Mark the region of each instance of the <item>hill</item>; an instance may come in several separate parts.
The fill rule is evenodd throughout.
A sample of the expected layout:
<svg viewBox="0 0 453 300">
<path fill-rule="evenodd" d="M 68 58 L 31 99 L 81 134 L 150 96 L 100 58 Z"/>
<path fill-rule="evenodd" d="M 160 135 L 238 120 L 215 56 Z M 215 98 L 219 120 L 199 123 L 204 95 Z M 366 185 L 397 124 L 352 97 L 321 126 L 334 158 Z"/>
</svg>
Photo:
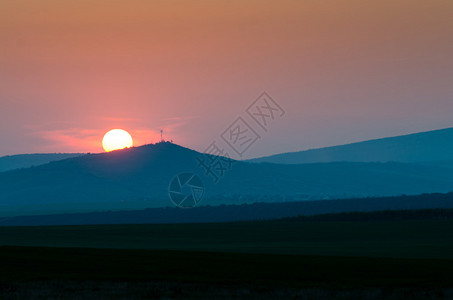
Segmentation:
<svg viewBox="0 0 453 300">
<path fill-rule="evenodd" d="M 27 168 L 44 164 L 54 161 L 76 157 L 84 154 L 78 153 L 49 153 L 47 154 L 25 154 L 6 156 L 0 157 L 0 172 L 23 168 Z"/>
<path fill-rule="evenodd" d="M 150 208 L 142 210 L 112 211 L 81 213 L 8 217 L 0 218 L 0 226 L 33 226 L 68 225 L 130 224 L 201 223 L 228 222 L 258 220 L 269 220 L 282 218 L 295 217 L 299 220 L 371 220 L 388 218 L 393 219 L 416 218 L 448 218 L 453 219 L 453 193 L 447 194 L 429 194 L 423 195 L 380 198 L 341 199 L 333 200 L 286 202 L 257 203 L 236 205 L 203 206 L 190 209 L 168 208 Z M 271 201 L 278 201 L 278 199 L 267 199 Z"/>
<path fill-rule="evenodd" d="M 355 162 L 397 162 L 416 163 L 445 161 L 449 161 L 451 167 L 453 159 L 453 128 L 444 129 L 400 136 L 373 140 L 331 147 L 295 152 L 273 155 L 250 160 L 252 162 L 266 162 L 288 164 L 314 163 L 323 162 L 348 161 Z"/>
<path fill-rule="evenodd" d="M 295 200 L 376 196 L 411 195 L 438 192 L 448 192 L 453 190 L 453 179 L 450 169 L 433 166 L 427 166 L 397 163 L 362 163 L 346 162 L 296 165 L 258 164 L 235 161 L 232 166 L 216 184 L 200 166 L 197 157 L 203 155 L 195 151 L 168 142 L 99 154 L 91 154 L 54 162 L 31 168 L 0 173 L 0 216 L 43 213 L 82 212 L 116 209 L 138 209 L 157 207 L 173 206 L 168 197 L 168 184 L 174 176 L 182 172 L 192 172 L 198 174 L 203 180 L 206 190 L 206 198 L 202 205 L 234 204 L 275 201 L 275 197 L 281 197 L 280 201 Z"/>
</svg>

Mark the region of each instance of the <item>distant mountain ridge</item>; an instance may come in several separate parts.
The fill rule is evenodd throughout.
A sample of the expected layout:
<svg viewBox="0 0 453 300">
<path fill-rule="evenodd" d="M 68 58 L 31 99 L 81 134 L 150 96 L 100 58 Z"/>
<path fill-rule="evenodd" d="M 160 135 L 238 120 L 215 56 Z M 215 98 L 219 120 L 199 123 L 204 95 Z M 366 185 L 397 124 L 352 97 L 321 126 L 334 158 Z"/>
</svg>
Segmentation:
<svg viewBox="0 0 453 300">
<path fill-rule="evenodd" d="M 0 157 L 0 172 L 2 172 L 16 169 L 27 168 L 34 166 L 42 165 L 54 161 L 85 155 L 81 153 L 44 153 L 42 154 L 23 154 L 6 156 Z"/>
<path fill-rule="evenodd" d="M 453 178 L 451 169 L 434 166 L 429 166 L 400 163 L 378 163 L 344 162 L 292 165 L 271 164 L 267 163 L 259 164 L 235 161 L 232 166 L 216 184 L 205 169 L 201 168 L 197 159 L 204 154 L 167 142 L 105 153 L 85 155 L 53 162 L 32 168 L 9 171 L 0 173 L 0 215 L 9 215 L 45 213 L 79 212 L 98 211 L 114 209 L 137 209 L 173 206 L 168 196 L 168 189 L 171 179 L 179 173 L 188 172 L 198 174 L 204 183 L 206 190 L 206 197 L 201 205 L 241 204 L 259 201 L 265 202 L 326 199 L 377 196 L 412 195 L 426 193 L 453 191 Z"/>
<path fill-rule="evenodd" d="M 344 161 L 357 162 L 392 162 L 419 163 L 438 161 L 453 161 L 453 128 L 443 129 L 399 136 L 372 140 L 337 146 L 295 152 L 278 154 L 249 160 L 251 162 L 265 162 L 285 164 L 295 164 Z"/>
</svg>

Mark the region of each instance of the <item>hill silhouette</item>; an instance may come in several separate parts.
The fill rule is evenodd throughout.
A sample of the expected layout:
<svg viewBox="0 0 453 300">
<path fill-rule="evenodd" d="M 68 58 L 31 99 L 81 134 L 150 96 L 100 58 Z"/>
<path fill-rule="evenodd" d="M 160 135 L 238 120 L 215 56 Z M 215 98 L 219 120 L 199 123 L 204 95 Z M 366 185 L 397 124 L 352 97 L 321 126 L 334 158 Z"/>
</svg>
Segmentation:
<svg viewBox="0 0 453 300">
<path fill-rule="evenodd" d="M 149 208 L 140 210 L 91 212 L 87 213 L 75 213 L 6 217 L 0 218 L 0 226 L 34 226 L 67 225 L 121 224 L 211 223 L 245 221 L 268 220 L 286 218 L 294 218 L 301 221 L 340 220 L 348 221 L 357 220 L 422 219 L 436 218 L 441 219 L 453 219 L 453 193 L 446 194 L 425 194 L 425 195 L 378 198 L 340 199 L 335 200 L 259 203 L 235 205 L 206 206 L 196 207 L 189 210 L 172 207 L 158 208 Z"/>
<path fill-rule="evenodd" d="M 23 168 L 27 168 L 44 164 L 54 161 L 69 158 L 80 156 L 85 154 L 79 153 L 44 153 L 42 154 L 23 154 L 6 156 L 0 157 L 0 172 Z"/>
<path fill-rule="evenodd" d="M 453 166 L 453 128 L 448 128 L 439 130 L 425 132 L 394 137 L 371 140 L 362 142 L 310 150 L 273 155 L 250 160 L 253 162 L 268 162 L 286 164 L 293 164 L 342 161 L 361 162 L 389 162 L 393 161 L 398 162 L 415 163 L 438 162 L 446 162 L 449 166 Z"/>
<path fill-rule="evenodd" d="M 0 215 L 32 213 L 51 213 L 119 209 L 137 209 L 172 206 L 167 193 L 169 183 L 174 176 L 183 172 L 192 172 L 199 175 L 206 187 L 206 198 L 201 205 L 239 204 L 244 203 L 316 199 L 379 196 L 441 192 L 453 191 L 453 180 L 450 169 L 433 166 L 427 166 L 398 163 L 364 163 L 348 162 L 290 165 L 283 165 L 266 163 L 258 164 L 236 161 L 217 184 L 206 173 L 204 169 L 199 167 L 197 158 L 203 154 L 171 143 L 166 142 L 99 154 L 90 154 L 54 162 L 31 168 L 0 173 Z"/>
</svg>

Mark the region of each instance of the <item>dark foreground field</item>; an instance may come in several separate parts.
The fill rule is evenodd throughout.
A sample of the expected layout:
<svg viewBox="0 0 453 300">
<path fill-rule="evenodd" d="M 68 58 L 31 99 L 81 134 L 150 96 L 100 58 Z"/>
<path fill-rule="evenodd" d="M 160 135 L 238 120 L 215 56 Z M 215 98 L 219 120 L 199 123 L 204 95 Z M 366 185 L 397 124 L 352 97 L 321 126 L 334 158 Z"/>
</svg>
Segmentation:
<svg viewBox="0 0 453 300">
<path fill-rule="evenodd" d="M 41 227 L 0 227 L 0 267 L 0 298 L 5 299 L 453 299 L 453 220 L 438 218 L 422 220 L 386 220 L 374 217 L 373 221 L 366 221 L 361 217 L 354 221 L 331 221 L 290 219 L 277 221 L 170 225 L 120 225 Z"/>
<path fill-rule="evenodd" d="M 344 256 L 419 258 L 442 258 L 453 259 L 453 219 L 398 220 L 348 221 L 301 221 L 296 218 L 287 220 L 224 223 L 186 224 L 109 225 L 70 226 L 16 227 L 0 227 L 0 245 L 55 247 L 118 248 L 125 249 L 154 249 L 167 250 L 256 253 Z M 373 215 L 374 213 L 362 214 Z"/>
<path fill-rule="evenodd" d="M 0 247 L 1 265 L 0 290 L 3 298 L 42 299 L 52 298 L 91 299 L 108 298 L 127 299 L 131 298 L 164 299 L 216 298 L 259 299 L 401 299 L 424 299 L 453 297 L 453 260 L 370 258 L 257 254 L 221 253 L 172 251 L 64 248 Z"/>
</svg>

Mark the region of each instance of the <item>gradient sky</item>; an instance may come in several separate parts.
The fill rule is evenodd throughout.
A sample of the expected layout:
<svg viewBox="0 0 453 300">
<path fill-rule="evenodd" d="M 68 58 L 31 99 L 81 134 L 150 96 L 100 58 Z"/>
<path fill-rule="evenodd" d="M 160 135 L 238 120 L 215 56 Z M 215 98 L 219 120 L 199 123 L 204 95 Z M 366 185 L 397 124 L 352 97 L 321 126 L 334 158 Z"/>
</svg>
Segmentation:
<svg viewBox="0 0 453 300">
<path fill-rule="evenodd" d="M 260 131 L 262 138 L 246 153 L 246 157 L 293 151 L 453 126 L 453 0 L 400 0 L 378 1 L 348 0 L 219 1 L 83 0 L 74 1 L 54 0 L 1 0 L 0 8 L 0 155 L 39 152 L 102 152 L 101 138 L 111 128 L 123 128 L 132 134 L 136 145 L 158 141 L 161 127 L 166 137 L 181 145 L 203 151 L 236 117 L 244 115 L 246 107 L 265 90 L 287 111 L 286 115 L 272 123 L 267 133 Z"/>
</svg>

